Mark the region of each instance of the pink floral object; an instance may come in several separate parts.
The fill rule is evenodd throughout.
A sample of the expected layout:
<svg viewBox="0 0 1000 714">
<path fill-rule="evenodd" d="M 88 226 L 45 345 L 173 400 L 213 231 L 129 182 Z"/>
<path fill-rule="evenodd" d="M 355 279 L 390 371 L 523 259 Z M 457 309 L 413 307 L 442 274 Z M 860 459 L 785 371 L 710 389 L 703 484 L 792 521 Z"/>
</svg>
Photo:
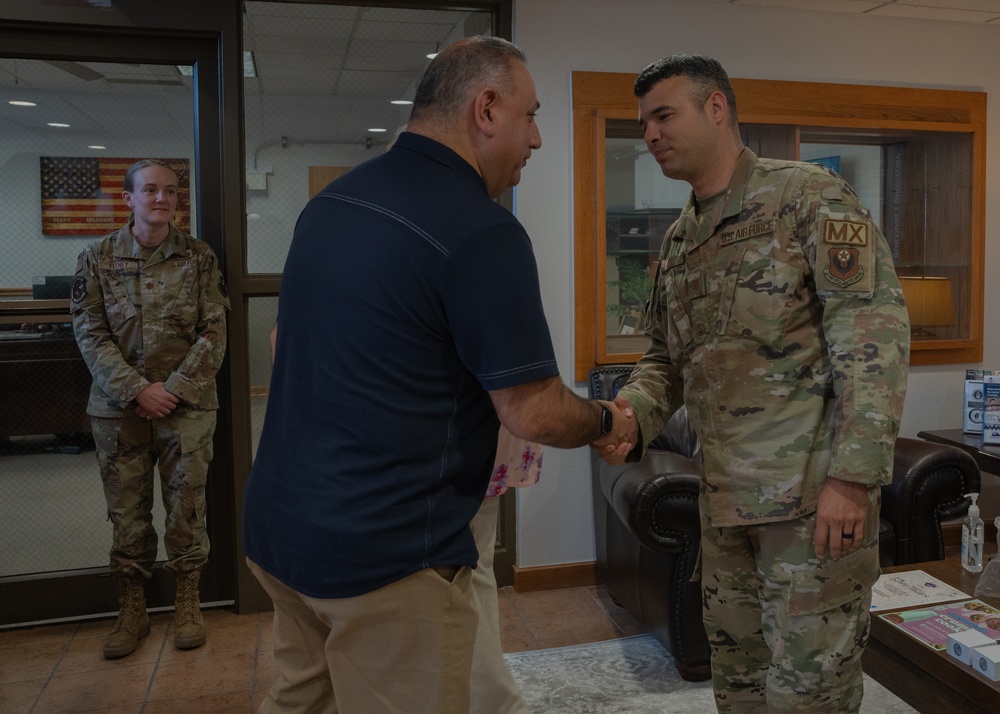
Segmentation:
<svg viewBox="0 0 1000 714">
<path fill-rule="evenodd" d="M 542 464 L 542 455 L 543 445 L 517 438 L 510 433 L 505 427 L 501 426 L 498 441 L 497 454 L 489 486 L 486 493 L 487 497 L 502 495 L 510 487 L 525 487 L 538 483 Z"/>
</svg>

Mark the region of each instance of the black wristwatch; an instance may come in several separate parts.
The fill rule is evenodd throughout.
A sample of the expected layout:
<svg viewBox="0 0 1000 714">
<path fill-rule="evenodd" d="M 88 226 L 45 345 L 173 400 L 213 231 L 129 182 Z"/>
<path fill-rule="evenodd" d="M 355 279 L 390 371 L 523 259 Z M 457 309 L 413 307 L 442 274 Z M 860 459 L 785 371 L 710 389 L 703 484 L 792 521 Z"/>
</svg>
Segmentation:
<svg viewBox="0 0 1000 714">
<path fill-rule="evenodd" d="M 613 415 L 611 410 L 606 406 L 602 404 L 600 418 L 601 434 L 605 435 L 611 432 L 613 427 Z"/>
</svg>

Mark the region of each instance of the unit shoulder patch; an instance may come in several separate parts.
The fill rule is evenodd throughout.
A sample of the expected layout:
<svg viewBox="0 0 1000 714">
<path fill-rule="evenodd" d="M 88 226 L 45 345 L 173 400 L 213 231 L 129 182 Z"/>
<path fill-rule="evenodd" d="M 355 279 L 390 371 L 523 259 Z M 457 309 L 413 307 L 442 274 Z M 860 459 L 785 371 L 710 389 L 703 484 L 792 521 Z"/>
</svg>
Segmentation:
<svg viewBox="0 0 1000 714">
<path fill-rule="evenodd" d="M 79 303 L 87 296 L 87 280 L 82 276 L 79 275 L 75 277 L 72 287 L 71 295 L 73 303 Z"/>
<path fill-rule="evenodd" d="M 823 236 L 823 243 L 838 245 L 850 245 L 862 247 L 867 246 L 869 242 L 868 229 L 868 224 L 859 221 L 843 220 L 831 220 L 826 220 Z"/>
<path fill-rule="evenodd" d="M 829 259 L 827 264 L 823 269 L 824 276 L 834 284 L 840 287 L 845 288 L 863 279 L 865 275 L 865 268 L 859 262 L 859 250 L 855 248 L 839 247 L 841 248 L 829 248 L 827 254 Z"/>
<path fill-rule="evenodd" d="M 817 289 L 821 291 L 841 293 L 847 292 L 859 297 L 873 294 L 875 273 L 875 236 L 872 225 L 856 214 L 835 213 L 831 215 L 820 215 L 819 230 L 821 244 L 817 248 L 816 267 Z"/>
</svg>

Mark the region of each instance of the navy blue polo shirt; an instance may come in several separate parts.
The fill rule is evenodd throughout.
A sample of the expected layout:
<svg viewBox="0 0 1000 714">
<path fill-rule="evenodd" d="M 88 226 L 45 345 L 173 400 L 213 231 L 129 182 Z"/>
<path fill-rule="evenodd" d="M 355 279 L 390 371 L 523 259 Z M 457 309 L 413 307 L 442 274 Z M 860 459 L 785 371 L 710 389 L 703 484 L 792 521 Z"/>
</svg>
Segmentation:
<svg viewBox="0 0 1000 714">
<path fill-rule="evenodd" d="M 487 392 L 559 374 L 540 297 L 536 263 L 527 233 L 510 212 L 490 199 L 478 173 L 454 151 L 426 137 L 404 132 L 390 151 L 347 172 L 311 199 L 299 217 L 284 270 L 279 303 L 277 352 L 261 439 L 245 493 L 243 532 L 247 556 L 275 577 L 306 595 L 330 599 L 367 593 L 427 567 L 476 564 L 478 556 L 468 525 L 482 503 L 493 463 L 499 422 Z"/>
</svg>

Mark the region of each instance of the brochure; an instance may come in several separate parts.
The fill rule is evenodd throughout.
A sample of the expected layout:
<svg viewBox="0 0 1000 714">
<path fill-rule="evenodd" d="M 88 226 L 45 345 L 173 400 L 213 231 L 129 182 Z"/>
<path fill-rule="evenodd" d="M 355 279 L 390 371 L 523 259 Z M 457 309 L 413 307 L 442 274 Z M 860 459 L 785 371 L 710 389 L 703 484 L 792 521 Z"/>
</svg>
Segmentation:
<svg viewBox="0 0 1000 714">
<path fill-rule="evenodd" d="M 932 608 L 883 613 L 878 616 L 934 650 L 946 650 L 948 635 L 971 629 L 978 630 L 996 641 L 1000 641 L 1000 610 L 977 599 L 973 599 L 960 602 L 937 606 Z"/>
<path fill-rule="evenodd" d="M 982 445 L 991 445 L 1000 444 L 1000 376 L 989 374 L 983 378 L 982 441 Z"/>
<path fill-rule="evenodd" d="M 903 608 L 970 598 L 971 596 L 920 570 L 888 574 L 883 573 L 873 586 L 871 611 L 879 611 Z"/>
<path fill-rule="evenodd" d="M 1000 370 L 987 370 L 967 369 L 965 379 L 963 421 L 963 432 L 981 434 L 983 430 L 984 388 L 984 378 L 989 375 L 1000 375 Z"/>
<path fill-rule="evenodd" d="M 964 389 L 963 432 L 968 433 L 982 433 L 983 384 L 984 370 L 966 369 Z"/>
</svg>

